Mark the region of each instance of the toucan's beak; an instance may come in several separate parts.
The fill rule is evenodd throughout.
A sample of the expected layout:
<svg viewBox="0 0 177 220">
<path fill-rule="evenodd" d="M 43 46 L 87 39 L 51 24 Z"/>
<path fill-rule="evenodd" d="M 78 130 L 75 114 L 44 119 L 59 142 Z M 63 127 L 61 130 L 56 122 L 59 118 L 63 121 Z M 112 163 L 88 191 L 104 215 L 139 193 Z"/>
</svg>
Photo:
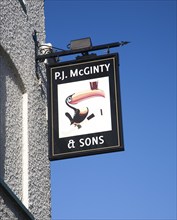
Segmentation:
<svg viewBox="0 0 177 220">
<path fill-rule="evenodd" d="M 96 89 L 94 90 L 87 90 L 82 92 L 76 93 L 72 95 L 72 101 L 71 99 L 70 104 L 76 104 L 86 99 L 88 99 L 94 97 L 105 97 L 105 94 L 103 90 Z"/>
</svg>

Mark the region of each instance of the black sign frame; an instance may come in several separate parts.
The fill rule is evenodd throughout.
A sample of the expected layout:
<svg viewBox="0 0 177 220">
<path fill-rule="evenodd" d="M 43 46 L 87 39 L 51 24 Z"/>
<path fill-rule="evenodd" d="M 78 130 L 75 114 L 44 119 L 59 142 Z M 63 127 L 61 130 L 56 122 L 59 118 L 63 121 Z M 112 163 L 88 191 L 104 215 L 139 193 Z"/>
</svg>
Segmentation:
<svg viewBox="0 0 177 220">
<path fill-rule="evenodd" d="M 55 160 L 92 155 L 120 151 L 124 151 L 123 134 L 122 117 L 119 74 L 119 57 L 118 52 L 114 54 L 110 54 L 92 57 L 88 59 L 83 59 L 75 60 L 49 65 L 47 70 L 48 100 L 48 112 L 49 144 L 49 160 Z M 92 88 L 94 90 L 99 88 L 95 88 L 94 80 L 102 81 L 102 85 L 106 85 L 108 93 L 109 105 L 107 102 L 106 106 L 110 106 L 107 111 L 110 109 L 110 120 L 108 116 L 106 122 L 107 123 L 103 124 L 104 129 L 100 131 L 98 130 L 94 131 L 95 126 L 93 126 L 93 133 L 90 126 L 90 133 L 81 133 L 80 124 L 72 124 L 72 127 L 76 127 L 71 136 L 63 136 L 66 134 L 60 134 L 62 124 L 65 124 L 59 121 L 59 117 L 61 120 L 60 114 L 63 110 L 65 103 L 60 101 L 59 94 L 65 94 L 70 86 L 75 84 L 75 88 L 88 81 L 93 81 Z M 86 118 L 88 119 L 95 116 L 93 113 Z M 101 98 L 100 91 L 96 90 L 97 93 Z M 97 126 L 99 130 L 101 125 Z M 102 114 L 102 110 L 100 110 L 100 114 Z M 78 136 L 76 132 L 80 132 Z M 69 117 L 64 119 L 69 120 Z"/>
</svg>

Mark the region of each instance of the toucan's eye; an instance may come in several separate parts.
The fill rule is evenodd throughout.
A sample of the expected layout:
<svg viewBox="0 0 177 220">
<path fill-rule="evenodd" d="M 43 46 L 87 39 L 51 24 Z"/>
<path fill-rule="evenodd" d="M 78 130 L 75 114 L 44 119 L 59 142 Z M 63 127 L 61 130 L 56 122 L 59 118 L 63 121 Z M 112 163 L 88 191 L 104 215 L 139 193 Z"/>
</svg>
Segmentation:
<svg viewBox="0 0 177 220">
<path fill-rule="evenodd" d="M 68 102 L 71 102 L 72 100 L 71 96 L 70 98 L 69 96 L 67 99 Z"/>
</svg>

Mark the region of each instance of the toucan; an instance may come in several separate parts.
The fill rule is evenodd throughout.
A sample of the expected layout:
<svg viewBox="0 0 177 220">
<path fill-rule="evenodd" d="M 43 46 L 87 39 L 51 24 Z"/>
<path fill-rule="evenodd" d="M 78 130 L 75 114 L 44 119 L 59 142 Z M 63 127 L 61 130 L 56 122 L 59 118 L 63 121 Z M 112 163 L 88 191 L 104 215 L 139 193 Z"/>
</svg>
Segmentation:
<svg viewBox="0 0 177 220">
<path fill-rule="evenodd" d="M 89 112 L 88 106 L 81 109 L 78 109 L 72 106 L 74 104 L 76 104 L 86 99 L 98 96 L 105 97 L 104 91 L 97 89 L 93 89 L 95 90 L 89 90 L 78 93 L 75 93 L 71 95 L 66 98 L 65 102 L 67 106 L 74 110 L 74 114 L 73 118 L 67 111 L 65 114 L 68 118 L 70 121 L 71 125 L 73 124 L 79 128 L 81 128 L 81 127 L 80 123 L 84 121 L 87 116 Z"/>
</svg>

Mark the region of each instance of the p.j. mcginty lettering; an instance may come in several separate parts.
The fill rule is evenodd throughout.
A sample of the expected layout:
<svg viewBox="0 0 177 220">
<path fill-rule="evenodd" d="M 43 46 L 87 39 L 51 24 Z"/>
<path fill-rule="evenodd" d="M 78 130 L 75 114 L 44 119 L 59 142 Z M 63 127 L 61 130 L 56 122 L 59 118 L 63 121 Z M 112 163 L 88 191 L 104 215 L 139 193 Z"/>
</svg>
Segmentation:
<svg viewBox="0 0 177 220">
<path fill-rule="evenodd" d="M 108 72 L 110 67 L 110 63 L 106 64 L 104 64 L 89 66 L 87 66 L 83 68 L 75 68 L 75 69 L 73 68 L 69 70 L 69 77 L 74 77 L 87 75 L 100 73 L 107 72 Z M 59 79 L 61 80 L 65 80 L 63 79 L 68 78 L 68 76 L 66 76 L 64 71 L 60 71 L 62 72 L 55 72 L 55 80 Z"/>
</svg>

